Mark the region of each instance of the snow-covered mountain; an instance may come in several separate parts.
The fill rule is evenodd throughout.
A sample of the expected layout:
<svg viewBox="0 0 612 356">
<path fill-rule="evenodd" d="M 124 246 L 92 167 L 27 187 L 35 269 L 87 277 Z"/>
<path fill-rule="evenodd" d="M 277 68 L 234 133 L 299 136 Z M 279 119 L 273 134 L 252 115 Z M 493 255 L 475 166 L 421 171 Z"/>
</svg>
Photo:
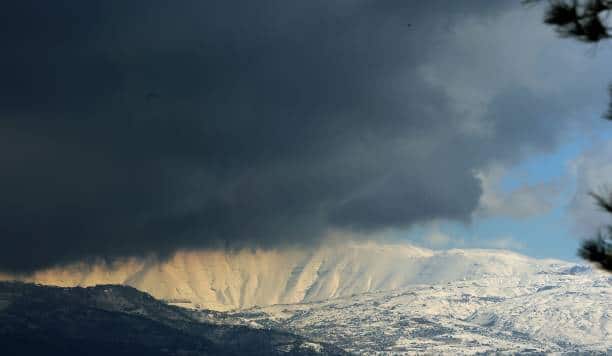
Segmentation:
<svg viewBox="0 0 612 356">
<path fill-rule="evenodd" d="M 612 355 L 612 276 L 591 271 L 588 267 L 579 266 L 534 274 L 527 278 L 488 276 L 471 280 L 432 285 L 415 286 L 389 292 L 377 292 L 313 303 L 270 306 L 237 312 L 233 314 L 267 327 L 274 327 L 296 332 L 314 339 L 327 342 L 359 354 L 391 353 L 426 354 L 468 354 L 487 353 L 532 354 L 536 353 L 587 354 Z"/>
<path fill-rule="evenodd" d="M 407 244 L 384 244 L 368 242 L 328 245 L 313 249 L 275 250 L 247 250 L 231 252 L 215 251 L 193 251 L 176 253 L 171 259 L 164 261 L 131 259 L 111 264 L 75 264 L 70 266 L 39 271 L 30 276 L 16 278 L 24 281 L 63 286 L 89 286 L 99 284 L 119 284 L 128 285 L 149 293 L 157 298 L 179 302 L 184 306 L 217 310 L 227 310 L 257 306 L 318 301 L 376 291 L 390 291 L 418 284 L 437 284 L 462 280 L 472 280 L 486 277 L 528 279 L 538 273 L 566 268 L 570 268 L 571 264 L 553 260 L 536 260 L 515 253 L 498 250 L 459 250 L 437 251 L 420 248 Z M 0 279 L 14 279 L 14 276 L 0 276 Z"/>
<path fill-rule="evenodd" d="M 612 277 L 583 265 L 555 260 L 539 260 L 502 250 L 459 250 L 435 251 L 404 244 L 362 243 L 324 246 L 316 249 L 286 250 L 202 251 L 180 252 L 165 261 L 131 259 L 111 264 L 79 264 L 46 270 L 17 278 L 25 281 L 66 286 L 88 286 L 98 284 L 120 284 L 133 286 L 167 302 L 199 310 L 189 311 L 199 320 L 210 323 L 235 323 L 249 327 L 287 331 L 301 335 L 315 342 L 329 343 L 346 350 L 362 354 L 382 352 L 460 354 L 507 352 L 514 353 L 548 352 L 612 353 L 612 322 L 609 317 L 612 306 Z M 205 310 L 234 310 L 228 314 Z M 0 279 L 15 279 L 15 276 L 4 275 Z"/>
</svg>

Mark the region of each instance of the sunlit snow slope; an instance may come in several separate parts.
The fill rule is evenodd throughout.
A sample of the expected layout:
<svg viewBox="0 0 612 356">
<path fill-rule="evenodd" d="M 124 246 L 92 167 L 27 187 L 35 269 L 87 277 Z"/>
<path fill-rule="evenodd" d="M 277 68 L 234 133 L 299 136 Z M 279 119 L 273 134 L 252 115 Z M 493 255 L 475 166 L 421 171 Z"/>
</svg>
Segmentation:
<svg viewBox="0 0 612 356">
<path fill-rule="evenodd" d="M 563 267 L 532 275 L 527 279 L 508 277 L 485 277 L 471 280 L 415 286 L 389 291 L 362 294 L 351 297 L 331 299 L 323 302 L 271 306 L 234 312 L 233 315 L 267 327 L 298 332 L 310 338 L 331 343 L 355 354 L 376 354 L 380 353 L 453 355 L 464 354 L 513 354 L 612 355 L 612 320 L 609 315 L 612 305 L 612 278 L 609 274 L 593 271 L 587 266 L 578 265 L 568 268 Z"/>
<path fill-rule="evenodd" d="M 329 246 L 308 250 L 246 250 L 238 252 L 204 251 L 179 252 L 168 261 L 142 260 L 135 259 L 113 264 L 76 264 L 66 267 L 40 271 L 30 276 L 18 278 L 25 281 L 64 286 L 88 286 L 98 284 L 126 284 L 147 292 L 158 298 L 180 302 L 185 306 L 224 310 L 284 303 L 307 302 L 354 295 L 365 292 L 392 290 L 416 284 L 433 284 L 497 276 L 504 277 L 529 278 L 535 273 L 559 267 L 563 262 L 551 260 L 536 260 L 510 252 L 495 250 L 461 250 L 435 251 L 419 248 L 406 244 L 381 244 L 364 242 Z M 11 276 L 0 276 L 0 279 L 11 279 Z"/>
</svg>

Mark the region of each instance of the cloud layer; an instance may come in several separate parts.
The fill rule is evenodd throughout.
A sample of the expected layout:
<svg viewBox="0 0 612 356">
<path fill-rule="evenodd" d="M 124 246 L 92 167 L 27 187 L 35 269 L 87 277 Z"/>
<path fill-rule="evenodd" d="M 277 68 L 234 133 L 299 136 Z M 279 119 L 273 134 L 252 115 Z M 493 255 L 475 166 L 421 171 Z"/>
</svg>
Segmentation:
<svg viewBox="0 0 612 356">
<path fill-rule="evenodd" d="M 515 219 L 522 219 L 534 217 L 548 213 L 553 209 L 555 201 L 560 193 L 560 182 L 546 182 L 529 185 L 523 185 L 511 191 L 503 191 L 502 183 L 506 170 L 504 167 L 492 165 L 486 172 L 478 172 L 477 177 L 481 180 L 482 190 L 479 207 L 475 212 L 478 217 L 487 217 L 500 216 L 511 217 Z"/>
<path fill-rule="evenodd" d="M 314 1 L 293 2 L 275 1 L 203 1 L 134 3 L 108 1 L 16 2 L 2 6 L 7 18 L 0 26 L 2 45 L 0 95 L 0 197 L 0 269 L 27 270 L 83 258 L 172 253 L 176 248 L 266 246 L 316 243 L 330 229 L 367 232 L 437 219 L 468 220 L 478 205 L 482 191 L 481 183 L 474 173 L 498 162 L 514 162 L 528 152 L 551 149 L 576 112 L 606 100 L 583 92 L 599 89 L 596 70 L 588 80 L 575 80 L 595 60 L 576 56 L 574 49 L 540 24 L 540 11 L 512 7 L 513 3 L 490 2 Z"/>
<path fill-rule="evenodd" d="M 612 177 L 612 162 L 609 157 L 612 157 L 612 141 L 599 142 L 593 147 L 571 162 L 570 167 L 570 171 L 576 179 L 576 191 L 569 205 L 569 211 L 576 234 L 581 238 L 594 238 L 600 231 L 604 232 L 606 228 L 610 223 L 610 215 L 597 205 L 595 199 L 589 195 L 595 193 L 607 198 L 612 191 L 610 184 L 610 177 Z"/>
</svg>

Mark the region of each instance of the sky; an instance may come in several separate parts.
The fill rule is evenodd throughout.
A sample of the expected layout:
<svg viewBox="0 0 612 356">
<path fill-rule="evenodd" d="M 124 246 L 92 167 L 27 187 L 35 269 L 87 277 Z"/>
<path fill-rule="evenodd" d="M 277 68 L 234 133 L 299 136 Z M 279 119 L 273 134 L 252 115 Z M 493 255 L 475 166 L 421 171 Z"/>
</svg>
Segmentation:
<svg viewBox="0 0 612 356">
<path fill-rule="evenodd" d="M 43 2 L 26 0 L 2 5 L 0 80 L 0 270 L 26 271 L 79 260 L 149 255 L 169 256 L 178 249 L 209 248 L 277 248 L 318 245 L 337 233 L 358 238 L 399 239 L 435 248 L 472 247 L 513 249 L 531 256 L 574 259 L 578 242 L 607 220 L 588 199 L 588 191 L 601 188 L 612 171 L 612 125 L 601 118 L 608 101 L 610 45 L 589 46 L 561 38 L 542 22 L 543 9 L 513 1 L 291 1 L 75 1 Z"/>
</svg>

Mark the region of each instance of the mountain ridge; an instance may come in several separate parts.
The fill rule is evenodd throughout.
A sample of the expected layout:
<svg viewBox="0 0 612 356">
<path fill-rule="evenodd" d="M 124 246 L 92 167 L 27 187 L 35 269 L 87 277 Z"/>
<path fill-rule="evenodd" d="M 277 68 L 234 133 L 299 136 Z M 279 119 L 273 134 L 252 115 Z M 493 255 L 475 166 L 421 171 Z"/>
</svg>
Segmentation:
<svg viewBox="0 0 612 356">
<path fill-rule="evenodd" d="M 408 244 L 386 244 L 370 242 L 351 242 L 343 245 L 336 244 L 307 249 L 265 250 L 258 249 L 227 252 L 216 250 L 180 251 L 164 262 L 153 259 L 129 259 L 113 263 L 80 263 L 39 271 L 27 276 L 0 276 L 4 281 L 13 279 L 47 285 L 70 286 L 90 286 L 100 284 L 115 284 L 128 285 L 149 293 L 158 299 L 190 301 L 180 305 L 188 307 L 221 310 L 241 309 L 276 304 L 286 304 L 317 301 L 369 292 L 391 290 L 418 284 L 433 284 L 491 276 L 516 276 L 526 278 L 535 273 L 570 268 L 576 264 L 555 260 L 538 260 L 505 250 L 459 249 L 436 251 L 418 247 Z"/>
</svg>

